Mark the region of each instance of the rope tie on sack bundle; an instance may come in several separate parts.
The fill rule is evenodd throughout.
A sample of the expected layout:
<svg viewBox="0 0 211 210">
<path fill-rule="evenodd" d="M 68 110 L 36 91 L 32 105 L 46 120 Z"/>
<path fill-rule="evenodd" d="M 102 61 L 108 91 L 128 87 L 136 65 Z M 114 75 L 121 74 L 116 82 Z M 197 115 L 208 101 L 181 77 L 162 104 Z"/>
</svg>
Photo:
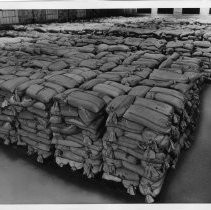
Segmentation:
<svg viewBox="0 0 211 210">
<path fill-rule="evenodd" d="M 114 130 L 112 130 L 109 132 L 108 141 L 111 142 L 117 142 L 117 139 L 116 134 Z"/>
<path fill-rule="evenodd" d="M 84 166 L 84 174 L 85 174 L 89 177 L 87 178 L 92 178 L 93 174 L 92 173 L 92 167 L 91 160 L 89 159 L 85 159 Z"/>
<path fill-rule="evenodd" d="M 58 101 L 55 101 L 52 107 L 51 108 L 51 114 L 57 115 L 58 114 L 59 116 L 60 112 Z"/>
<path fill-rule="evenodd" d="M 111 111 L 108 116 L 107 120 L 106 121 L 106 126 L 108 126 L 114 124 L 116 125 L 118 122 L 117 118 L 117 114 L 115 112 Z"/>
<path fill-rule="evenodd" d="M 107 157 L 111 159 L 114 158 L 114 154 L 113 149 L 111 146 L 109 146 L 106 151 L 105 154 Z"/>
<path fill-rule="evenodd" d="M 150 149 L 151 148 L 147 146 L 146 150 L 144 152 L 143 156 L 147 161 L 149 160 L 153 160 L 157 157 L 156 156 L 155 152 Z"/>
<path fill-rule="evenodd" d="M 5 108 L 5 107 L 9 106 L 9 103 L 7 99 L 5 99 L 1 104 L 1 108 Z"/>
<path fill-rule="evenodd" d="M 15 96 L 13 95 L 8 99 L 8 103 L 12 105 L 18 104 L 17 103 L 15 99 Z"/>
<path fill-rule="evenodd" d="M 131 195 L 135 195 L 135 187 L 132 185 L 130 185 L 127 189 L 127 193 L 129 193 Z"/>
<path fill-rule="evenodd" d="M 171 140 L 173 139 L 169 139 L 170 144 L 168 152 L 175 151 L 175 146 L 173 141 Z"/>
<path fill-rule="evenodd" d="M 85 146 L 89 146 L 93 144 L 92 139 L 91 141 L 90 137 L 83 135 L 83 142 Z"/>
<path fill-rule="evenodd" d="M 34 147 L 28 146 L 27 149 L 27 154 L 30 156 L 34 154 L 35 152 L 36 151 L 32 148 Z"/>
<path fill-rule="evenodd" d="M 4 141 L 5 146 L 6 145 L 9 145 L 10 144 L 10 140 L 8 135 L 4 135 L 4 139 L 3 137 Z"/>
<path fill-rule="evenodd" d="M 139 188 L 141 193 L 146 196 L 145 199 L 146 203 L 152 203 L 154 202 L 154 198 L 152 196 L 153 193 L 150 186 L 150 183 L 140 183 Z"/>
<path fill-rule="evenodd" d="M 157 181 L 157 180 L 161 179 L 164 175 L 165 172 L 163 172 L 163 173 L 155 168 L 152 163 L 148 163 L 147 166 L 146 168 L 145 166 L 145 176 L 151 180 Z"/>
<path fill-rule="evenodd" d="M 178 129 L 179 128 L 174 127 L 176 126 L 171 126 L 171 135 L 176 139 L 178 139 L 180 135 L 180 133 Z"/>
</svg>

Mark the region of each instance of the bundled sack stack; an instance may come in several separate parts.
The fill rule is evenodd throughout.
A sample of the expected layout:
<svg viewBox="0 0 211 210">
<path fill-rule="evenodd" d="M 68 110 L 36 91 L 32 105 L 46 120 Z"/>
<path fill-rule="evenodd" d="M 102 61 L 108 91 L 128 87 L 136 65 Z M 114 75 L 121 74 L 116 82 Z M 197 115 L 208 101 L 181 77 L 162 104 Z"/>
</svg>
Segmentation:
<svg viewBox="0 0 211 210">
<path fill-rule="evenodd" d="M 169 41 L 166 45 L 165 53 L 168 55 L 174 53 L 172 52 L 177 52 L 181 54 L 182 55 L 191 57 L 192 54 L 194 49 L 194 45 L 193 40 L 182 41 L 176 40 L 178 41 Z"/>
<path fill-rule="evenodd" d="M 183 28 L 179 25 L 178 26 L 166 28 L 161 28 L 157 31 L 155 32 L 158 36 L 170 41 L 171 40 L 175 40 L 175 39 L 184 41 L 191 40 L 192 40 L 196 38 L 195 35 L 195 31 L 191 29 Z"/>
<path fill-rule="evenodd" d="M 180 73 L 181 74 L 186 72 L 199 73 L 202 71 L 202 64 L 203 66 L 201 59 L 197 58 L 194 58 L 185 56 L 181 56 L 180 53 L 174 52 L 172 55 L 168 56 L 168 58 L 160 64 L 159 69 L 168 70 L 172 72 Z"/>
<path fill-rule="evenodd" d="M 207 26 L 205 32 L 204 30 L 203 39 L 206 41 L 211 41 L 211 32 L 210 31 L 211 27 L 209 26 Z"/>
<path fill-rule="evenodd" d="M 49 107 L 49 102 L 55 93 L 54 89 L 52 89 L 44 85 L 40 84 L 33 84 L 28 87 L 25 94 L 21 97 L 19 105 L 24 109 L 18 114 L 18 126 L 17 130 L 19 142 L 26 144 L 28 149 L 28 154 L 31 155 L 35 153 L 38 154 L 37 161 L 42 163 L 43 159 L 47 158 L 52 155 L 51 148 L 51 141 L 52 133 L 49 127 L 49 115 L 48 111 Z M 36 92 L 38 94 L 39 91 L 39 96 L 36 96 Z M 44 99 L 46 96 L 47 100 Z"/>
<path fill-rule="evenodd" d="M 63 92 L 68 89 L 71 89 L 80 85 L 85 77 L 90 78 L 97 76 L 95 73 L 82 68 L 81 70 L 82 72 L 87 71 L 83 73 L 84 77 L 77 75 L 80 73 L 78 69 L 78 74 L 74 74 L 72 70 L 70 74 L 69 72 L 71 70 L 63 70 L 50 72 L 46 72 L 46 76 L 41 72 L 36 75 L 31 75 L 31 80 L 17 87 L 17 92 L 20 99 L 20 105 L 24 107 L 18 116 L 19 125 L 18 131 L 20 142 L 25 142 L 28 146 L 28 154 L 38 153 L 37 161 L 42 162 L 46 158 L 53 154 L 52 146 L 52 142 L 51 142 L 53 135 L 51 128 L 51 122 L 56 124 L 60 122 L 57 116 L 56 117 L 50 116 L 50 111 L 53 105 L 55 96 Z"/>
<path fill-rule="evenodd" d="M 118 182 L 122 182 L 128 192 L 132 195 L 136 194 L 136 189 L 139 188 L 140 192 L 146 196 L 147 202 L 152 202 L 153 198 L 154 197 L 159 194 L 164 178 L 167 169 L 172 161 L 170 153 L 174 153 L 172 147 L 174 145 L 173 141 L 176 137 L 174 123 L 178 124 L 174 118 L 174 108 L 170 105 L 154 100 L 141 98 L 149 91 L 150 88 L 146 86 L 139 86 L 139 91 L 135 90 L 131 90 L 128 95 L 123 95 L 116 98 L 110 102 L 106 109 L 109 115 L 107 121 L 107 131 L 104 136 L 103 141 L 104 172 L 103 177 L 105 179 L 112 180 Z M 140 93 L 142 90 L 142 96 L 135 96 L 136 92 Z"/>
<path fill-rule="evenodd" d="M 4 144 L 8 144 L 12 143 L 17 142 L 16 134 L 15 121 L 17 113 L 16 110 L 17 107 L 12 106 L 12 101 L 14 92 L 17 86 L 28 80 L 28 78 L 23 76 L 24 77 L 18 76 L 18 71 L 16 71 L 17 67 L 13 66 L 9 66 L 0 69 L 1 79 L 0 91 L 1 99 L 1 116 L 0 114 L 1 126 L 0 135 L 4 142 Z"/>
<path fill-rule="evenodd" d="M 166 58 L 166 56 L 162 54 L 154 54 L 148 53 L 144 51 L 135 51 L 137 52 L 132 52 L 126 57 L 122 56 L 121 61 L 121 63 L 114 61 L 111 62 L 107 60 L 104 65 L 102 65 L 99 69 L 100 73 L 97 77 L 98 80 L 93 80 L 97 83 L 97 82 L 101 83 L 103 79 L 106 80 L 124 84 L 133 87 L 131 86 L 136 86 L 140 81 L 148 77 L 148 76 L 151 72 L 153 68 L 157 68 Z M 101 59 L 106 60 L 106 56 Z M 114 55 L 113 58 L 114 59 Z"/>
<path fill-rule="evenodd" d="M 122 182 L 127 189 L 128 193 L 134 195 L 137 188 L 146 198 L 147 202 L 153 202 L 153 197 L 157 196 L 161 189 L 167 170 L 170 166 L 174 168 L 177 162 L 181 150 L 184 146 L 188 148 L 190 143 L 188 139 L 196 124 L 196 120 L 198 115 L 199 97 L 199 93 L 200 87 L 203 81 L 200 74 L 193 72 L 179 73 L 173 72 L 170 68 L 163 70 L 159 69 L 152 72 L 149 77 L 149 80 L 161 83 L 169 82 L 168 88 L 162 87 L 137 86 L 131 89 L 127 95 L 122 95 L 115 98 L 109 103 L 106 109 L 108 116 L 106 125 L 107 129 L 103 139 L 103 145 L 104 171 L 103 178 L 118 182 Z"/>
<path fill-rule="evenodd" d="M 6 144 L 15 142 L 19 145 L 27 145 L 29 154 L 38 153 L 37 161 L 41 162 L 48 157 L 54 155 L 58 166 L 69 165 L 74 170 L 81 170 L 90 178 L 103 171 L 103 178 L 122 183 L 129 194 L 134 195 L 138 189 L 145 196 L 147 202 L 152 202 L 159 193 L 169 168 L 175 167 L 182 148 L 189 147 L 191 134 L 195 127 L 199 109 L 199 92 L 202 87 L 203 75 L 208 76 L 203 68 L 209 69 L 210 63 L 209 57 L 210 41 L 202 41 L 203 27 L 195 25 L 184 31 L 181 22 L 175 23 L 173 28 L 169 26 L 168 30 L 164 30 L 162 21 L 152 22 L 153 26 L 149 29 L 149 23 L 130 23 L 114 27 L 108 32 L 110 36 L 96 36 L 92 34 L 78 35 L 63 34 L 69 32 L 61 29 L 52 30 L 53 34 L 45 33 L 49 30 L 38 26 L 36 30 L 41 32 L 29 32 L 7 33 L 13 36 L 22 36 L 26 38 L 24 42 L 20 40 L 14 44 L 3 44 L 0 53 L 0 89 L 1 107 L 0 122 L 2 126 L 0 130 L 0 136 Z M 35 38 L 33 41 L 27 37 Z"/>
<path fill-rule="evenodd" d="M 208 69 L 210 69 L 211 67 L 210 61 L 211 57 L 211 45 L 210 41 L 209 41 L 203 40 L 205 41 L 195 41 L 194 43 L 195 49 L 192 55 L 194 56 L 192 57 L 195 57 L 199 59 L 201 59 L 202 63 L 203 70 Z"/>
<path fill-rule="evenodd" d="M 158 53 L 162 53 L 165 47 L 166 43 L 167 43 L 165 39 L 164 39 L 148 38 L 146 39 L 141 43 L 139 47 L 140 47 L 141 50 L 145 50 L 146 52 L 154 54 Z"/>
<path fill-rule="evenodd" d="M 101 140 L 104 129 L 105 122 L 106 116 L 104 110 L 105 106 L 105 102 L 102 97 L 98 92 L 94 91 L 90 91 L 84 90 L 77 88 L 73 88 L 55 96 L 55 101 L 53 106 L 51 109 L 51 116 L 50 120 L 51 124 L 51 128 L 53 132 L 53 138 L 52 142 L 55 146 L 56 150 L 55 153 L 55 157 L 57 164 L 61 166 L 69 164 L 72 170 L 76 170 L 83 169 L 84 173 L 90 178 L 94 177 L 94 175 L 101 171 L 102 163 L 102 140 Z"/>
<path fill-rule="evenodd" d="M 182 36 L 181 39 L 186 40 L 184 39 L 188 40 L 192 40 L 197 41 L 203 40 L 203 36 L 206 31 L 208 28 L 206 24 L 204 25 L 202 25 L 198 22 L 192 23 L 188 22 L 190 23 L 186 23 L 186 24 L 181 26 L 182 30 L 186 29 L 187 30 L 184 32 L 182 32 L 182 34 L 184 33 L 185 35 L 186 36 Z M 186 32 L 187 31 L 189 30 L 191 31 L 191 34 L 189 34 Z"/>
<path fill-rule="evenodd" d="M 6 145 L 12 143 L 17 142 L 16 129 L 16 121 L 17 111 L 21 111 L 19 107 L 13 104 L 15 91 L 17 86 L 28 80 L 27 76 L 30 72 L 30 69 L 23 68 L 22 65 L 28 60 L 29 56 L 28 54 L 18 51 L 21 44 L 30 41 L 28 38 L 22 39 L 22 36 L 17 38 L 11 38 L 5 39 L 5 43 L 3 42 L 1 46 L 0 72 L 1 78 L 1 85 L 0 89 L 1 93 L 1 110 L 2 120 L 1 137 Z"/>
<path fill-rule="evenodd" d="M 130 27 L 130 26 L 128 27 L 118 26 L 115 26 L 111 27 L 108 31 L 108 35 L 120 36 L 124 36 L 124 37 L 128 36 L 133 37 L 138 37 L 142 38 L 153 37 L 154 35 L 155 29 L 151 29 L 147 28 L 143 29 L 143 28 Z"/>
<path fill-rule="evenodd" d="M 16 126 L 17 130 L 18 144 L 23 144 L 27 146 L 29 155 L 36 153 L 38 156 L 37 161 L 42 163 L 43 159 L 47 158 L 52 155 L 51 147 L 51 143 L 52 133 L 49 126 L 49 109 L 52 103 L 52 97 L 57 94 L 57 91 L 59 91 L 60 86 L 58 87 L 53 84 L 45 82 L 43 78 L 44 76 L 42 71 L 37 71 L 29 76 L 27 81 L 23 83 L 16 87 L 16 91 L 15 96 L 13 101 L 13 105 L 19 106 L 19 111 L 17 111 L 17 117 Z"/>
</svg>

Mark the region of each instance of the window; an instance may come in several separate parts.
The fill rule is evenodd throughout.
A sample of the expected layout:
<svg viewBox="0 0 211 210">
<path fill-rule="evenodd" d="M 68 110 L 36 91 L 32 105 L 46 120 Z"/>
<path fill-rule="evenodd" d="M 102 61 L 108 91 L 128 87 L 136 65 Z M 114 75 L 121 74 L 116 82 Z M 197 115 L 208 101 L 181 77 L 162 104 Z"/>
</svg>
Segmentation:
<svg viewBox="0 0 211 210">
<path fill-rule="evenodd" d="M 147 14 L 151 14 L 151 9 L 149 8 L 140 8 L 142 9 L 137 9 L 137 13 Z"/>
<path fill-rule="evenodd" d="M 183 8 L 182 10 L 182 14 L 200 14 L 200 9 L 198 8 Z"/>
<path fill-rule="evenodd" d="M 172 8 L 158 8 L 158 14 L 173 14 L 174 9 Z"/>
</svg>

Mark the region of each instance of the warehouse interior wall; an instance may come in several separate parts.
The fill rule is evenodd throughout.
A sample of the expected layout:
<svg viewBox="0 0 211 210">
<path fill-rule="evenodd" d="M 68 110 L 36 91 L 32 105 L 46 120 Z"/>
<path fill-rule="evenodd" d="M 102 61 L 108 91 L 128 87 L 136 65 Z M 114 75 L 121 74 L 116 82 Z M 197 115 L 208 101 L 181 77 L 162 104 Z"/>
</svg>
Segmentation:
<svg viewBox="0 0 211 210">
<path fill-rule="evenodd" d="M 126 16 L 149 15 L 167 15 L 165 14 L 172 15 L 181 15 L 185 14 L 194 15 L 210 15 L 210 8 L 136 8 L 132 9 L 74 9 L 63 9 L 57 10 L 58 9 L 25 10 L 0 10 L 0 25 L 19 24 L 43 23 L 54 22 L 71 22 L 76 20 L 85 19 L 104 17 L 117 16 Z"/>
<path fill-rule="evenodd" d="M 81 19 L 85 19 L 102 17 L 117 16 L 119 15 L 126 16 L 135 14 L 137 12 L 136 9 L 74 9 L 59 9 L 61 10 L 53 9 L 45 10 L 47 9 L 42 9 L 40 10 L 0 10 L 0 25 L 19 24 L 43 23 L 54 22 L 69 22 Z"/>
</svg>

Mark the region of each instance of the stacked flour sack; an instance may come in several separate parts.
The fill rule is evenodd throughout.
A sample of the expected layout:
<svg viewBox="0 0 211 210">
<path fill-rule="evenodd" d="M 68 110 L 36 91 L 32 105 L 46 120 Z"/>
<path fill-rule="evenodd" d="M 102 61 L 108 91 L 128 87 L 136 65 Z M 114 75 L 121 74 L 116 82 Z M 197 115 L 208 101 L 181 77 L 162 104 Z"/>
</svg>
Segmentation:
<svg viewBox="0 0 211 210">
<path fill-rule="evenodd" d="M 44 159 L 52 155 L 51 147 L 51 143 L 52 133 L 49 126 L 49 110 L 52 104 L 52 100 L 53 96 L 57 94 L 63 88 L 60 86 L 49 82 L 45 82 L 44 78 L 39 78 L 37 73 L 32 75 L 28 81 L 20 85 L 17 89 L 17 95 L 19 100 L 14 102 L 17 105 L 22 108 L 21 111 L 19 111 L 16 124 L 18 137 L 18 144 L 23 144 L 27 145 L 29 155 L 37 154 L 37 161 L 42 163 Z"/>
<path fill-rule="evenodd" d="M 160 64 L 159 69 L 170 70 L 168 71 L 175 72 L 181 74 L 185 73 L 186 75 L 191 74 L 200 73 L 202 70 L 203 61 L 199 58 L 194 58 L 182 55 L 180 54 L 182 53 L 175 52 L 169 56 L 168 57 L 167 59 Z"/>
<path fill-rule="evenodd" d="M 174 165 L 175 165 L 179 155 L 180 151 L 183 146 L 189 147 L 189 142 L 188 138 L 193 131 L 196 126 L 199 110 L 199 94 L 204 80 L 204 76 L 208 76 L 202 72 L 201 65 L 201 60 L 194 58 L 188 58 L 181 56 L 180 58 L 178 55 L 178 59 L 172 63 L 177 63 L 181 65 L 176 65 L 165 66 L 165 63 L 162 63 L 159 69 L 153 71 L 151 75 L 150 74 L 150 79 L 156 81 L 158 86 L 160 82 L 168 82 L 167 88 L 163 88 L 157 87 L 150 90 L 151 93 L 148 93 L 146 97 L 170 104 L 174 106 L 175 110 L 179 117 L 180 121 L 179 129 L 180 135 L 180 142 L 177 146 L 177 153 L 176 157 L 174 161 Z M 182 65 L 181 64 L 183 60 L 187 60 L 186 64 Z M 167 62 L 170 57 L 170 61 L 172 56 L 171 56 L 166 60 Z M 165 96 L 168 95 L 168 97 Z"/>
<path fill-rule="evenodd" d="M 11 38 L 12 37 L 1 38 L 0 53 L 1 56 L 0 61 L 0 69 L 1 85 L 0 90 L 1 94 L 1 137 L 6 145 L 12 143 L 17 142 L 16 134 L 15 121 L 17 112 L 16 111 L 16 107 L 12 105 L 12 99 L 14 95 L 16 87 L 23 82 L 27 81 L 25 70 L 21 68 L 21 64 L 27 59 L 27 55 L 24 55 L 19 52 L 20 42 L 26 42 L 32 40 L 23 37 Z"/>
<path fill-rule="evenodd" d="M 167 170 L 170 166 L 175 167 L 181 150 L 184 146 L 188 147 L 189 143 L 188 139 L 196 125 L 196 119 L 198 115 L 199 96 L 200 86 L 203 81 L 200 71 L 200 66 L 198 66 L 199 72 L 196 71 L 191 62 L 189 67 L 184 66 L 184 68 L 172 66 L 167 67 L 163 64 L 170 62 L 167 60 L 163 61 L 162 68 L 153 70 L 146 78 L 138 83 L 143 85 L 133 87 L 127 94 L 116 97 L 109 103 L 106 109 L 108 116 L 106 125 L 107 129 L 103 139 L 103 153 L 104 163 L 103 172 L 104 170 L 103 178 L 123 183 L 129 193 L 133 195 L 138 187 L 140 191 L 146 198 L 147 202 L 153 202 L 153 198 L 157 196 L 161 189 Z M 181 57 L 177 59 L 173 57 L 179 64 Z"/>
<path fill-rule="evenodd" d="M 16 87 L 25 82 L 29 79 L 28 78 L 19 76 L 18 69 L 20 68 L 13 66 L 8 66 L 0 69 L 1 79 L 0 91 L 1 99 L 1 116 L 0 114 L 1 128 L 0 133 L 2 140 L 3 138 L 4 143 L 8 145 L 8 144 L 17 142 L 16 133 L 16 128 L 15 124 L 16 120 L 17 112 L 18 107 L 13 106 L 13 100 Z"/>
<path fill-rule="evenodd" d="M 175 52 L 180 53 L 182 55 L 187 56 L 191 56 L 194 50 L 194 42 L 193 40 L 189 40 L 185 41 L 175 40 L 177 41 L 170 41 L 166 44 L 166 48 L 165 50 L 167 55 L 169 55 Z"/>
<path fill-rule="evenodd" d="M 52 144 L 52 140 L 53 134 L 51 128 L 51 124 L 60 124 L 60 119 L 56 116 L 51 116 L 50 112 L 54 104 L 54 97 L 68 89 L 71 89 L 80 85 L 85 78 L 73 73 L 68 73 L 69 69 L 65 69 L 63 70 L 56 70 L 52 72 L 46 71 L 41 70 L 31 76 L 29 81 L 21 85 L 17 89 L 17 93 L 20 99 L 20 104 L 23 108 L 18 116 L 19 126 L 18 131 L 20 142 L 25 142 L 28 146 L 28 150 L 29 154 L 37 153 L 38 157 L 37 160 L 42 163 L 44 159 L 52 155 L 54 152 Z M 88 72 L 88 73 L 83 74 L 88 78 L 95 76 L 97 74 Z M 62 67 L 59 64 L 53 67 Z"/>
<path fill-rule="evenodd" d="M 102 157 L 101 153 L 102 149 L 102 142 L 101 138 L 104 131 L 105 117 L 104 109 L 105 103 L 101 95 L 94 91 L 87 91 L 77 88 L 68 90 L 56 96 L 54 105 L 51 110 L 51 128 L 53 132 L 53 138 L 52 142 L 55 146 L 56 149 L 55 154 L 56 162 L 61 166 L 69 164 L 72 170 L 76 170 L 83 169 L 84 173 L 90 178 L 94 177 L 94 175 L 101 171 L 102 163 Z"/>
<path fill-rule="evenodd" d="M 104 171 L 103 178 L 123 183 L 123 185 L 127 188 L 127 192 L 132 195 L 136 194 L 136 189 L 139 187 L 141 193 L 147 196 L 147 202 L 152 202 L 153 198 L 159 193 L 163 182 L 166 170 L 168 168 L 171 161 L 170 151 L 173 144 L 173 139 L 176 137 L 175 126 L 179 122 L 175 120 L 174 109 L 171 105 L 154 100 L 143 98 L 151 88 L 147 86 L 137 86 L 131 90 L 128 94 L 117 97 L 111 101 L 107 108 L 108 117 L 106 127 L 107 127 L 107 131 L 104 136 L 103 141 L 104 148 L 103 152 L 104 162 Z"/>
<path fill-rule="evenodd" d="M 153 71 L 149 78 L 158 82 L 163 81 L 169 83 L 169 88 L 174 89 L 182 93 L 186 97 L 182 100 L 186 99 L 185 106 L 174 105 L 178 111 L 178 113 L 180 108 L 183 117 L 181 117 L 182 121 L 181 122 L 181 127 L 182 131 L 189 125 L 190 131 L 192 126 L 193 129 L 196 125 L 195 125 L 199 110 L 199 95 L 205 77 L 210 76 L 205 72 L 203 71 L 201 59 L 197 58 L 192 58 L 181 56 L 175 53 L 168 57 L 166 61 L 165 61 L 160 65 L 159 69 Z M 170 103 L 174 104 L 172 100 Z M 180 96 L 181 100 L 183 98 Z M 174 60 L 172 63 L 172 59 Z M 160 99 L 163 100 L 165 99 Z"/>
<path fill-rule="evenodd" d="M 205 39 L 206 40 L 200 41 L 195 41 L 194 43 L 195 49 L 193 55 L 193 57 L 200 59 L 201 59 L 202 63 L 203 70 L 206 70 L 211 68 L 210 60 L 211 56 L 211 45 L 210 41 Z"/>
<path fill-rule="evenodd" d="M 104 131 L 105 117 L 104 109 L 105 105 L 105 102 L 100 94 L 94 91 L 86 91 L 80 88 L 76 88 L 81 84 L 93 79 L 98 75 L 89 69 L 84 67 L 72 68 L 68 73 L 64 74 L 76 81 L 75 87 L 73 86 L 68 88 L 64 91 L 54 97 L 54 103 L 50 111 L 51 115 L 50 119 L 51 127 L 53 134 L 52 144 L 55 144 L 55 158 L 57 163 L 61 166 L 69 164 L 72 170 L 77 170 L 82 169 L 87 176 L 91 178 L 101 170 L 102 160 L 101 154 L 102 146 L 102 142 L 101 138 Z"/>
</svg>

